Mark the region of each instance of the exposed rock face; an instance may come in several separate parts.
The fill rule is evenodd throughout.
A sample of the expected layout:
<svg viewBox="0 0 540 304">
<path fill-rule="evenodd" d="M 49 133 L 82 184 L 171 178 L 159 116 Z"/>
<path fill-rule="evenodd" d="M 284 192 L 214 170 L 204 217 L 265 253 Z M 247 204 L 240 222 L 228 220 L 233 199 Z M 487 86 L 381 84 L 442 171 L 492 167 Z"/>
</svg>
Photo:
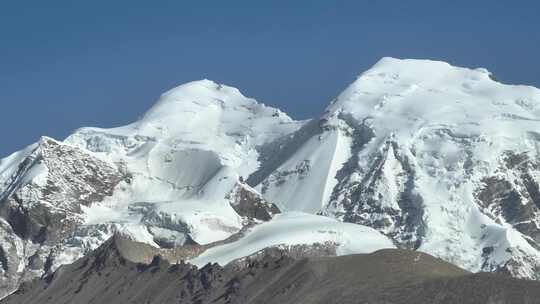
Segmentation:
<svg viewBox="0 0 540 304">
<path fill-rule="evenodd" d="M 246 223 L 257 221 L 270 221 L 274 215 L 280 213 L 279 209 L 275 204 L 268 202 L 258 193 L 245 183 L 239 182 L 227 196 L 233 209 L 235 210 L 237 214 L 243 217 Z"/>
<path fill-rule="evenodd" d="M 477 190 L 476 197 L 484 213 L 496 221 L 510 224 L 522 233 L 530 237 L 534 246 L 540 245 L 540 191 L 538 182 L 540 175 L 540 158 L 533 158 L 527 153 L 514 154 L 511 150 L 502 155 L 500 167 L 496 170 L 492 176 L 485 177 L 481 180 L 482 184 Z"/>
<path fill-rule="evenodd" d="M 114 166 L 96 158 L 77 148 L 44 137 L 19 165 L 17 170 L 1 185 L 3 189 L 0 204 L 0 227 L 3 240 L 0 246 L 0 260 L 2 271 L 0 297 L 14 290 L 20 280 L 45 273 L 58 266 L 57 255 L 62 254 L 63 246 L 71 238 L 81 221 L 81 206 L 87 206 L 100 201 L 106 196 L 111 195 L 116 185 L 125 178 Z"/>
<path fill-rule="evenodd" d="M 7 190 L 3 192 L 3 200 L 1 204 L 1 214 L 11 225 L 18 236 L 24 239 L 29 239 L 37 243 L 54 244 L 70 235 L 73 231 L 76 219 L 76 215 L 81 213 L 81 206 L 88 206 L 93 203 L 101 201 L 106 196 L 110 196 L 113 192 L 114 187 L 124 178 L 116 168 L 111 165 L 92 156 L 77 148 L 62 144 L 49 138 L 42 138 L 37 149 L 20 164 L 18 172 L 10 178 L 5 186 Z M 39 179 L 35 178 L 32 174 L 37 174 Z M 25 184 L 25 180 L 32 182 Z"/>
<path fill-rule="evenodd" d="M 291 256 L 288 250 L 270 249 L 222 267 L 216 264 L 209 264 L 199 269 L 183 262 L 171 264 L 157 255 L 146 264 L 131 262 L 114 243 L 109 241 L 96 251 L 70 265 L 64 266 L 46 278 L 23 284 L 17 292 L 3 300 L 2 303 L 82 303 L 199 303 L 278 303 L 282 304 L 295 303 L 315 304 L 320 303 L 372 303 L 376 304 L 435 303 L 493 304 L 504 303 L 538 303 L 540 282 L 518 280 L 494 274 L 471 274 L 439 259 L 434 258 L 426 254 L 404 250 L 382 250 L 372 254 L 337 257 L 313 257 Z"/>
<path fill-rule="evenodd" d="M 424 213 L 423 198 L 415 190 L 415 170 L 412 166 L 408 157 L 400 150 L 396 141 L 390 139 L 383 143 L 376 154 L 372 155 L 373 160 L 367 167 L 361 167 L 357 158 L 353 158 L 337 172 L 338 182 L 329 204 L 321 213 L 332 215 L 344 221 L 362 224 L 375 228 L 393 238 L 397 244 L 410 249 L 417 249 L 420 245 L 425 232 L 423 219 Z M 352 149 L 359 153 L 365 143 L 365 135 L 357 134 L 358 142 L 354 142 Z M 360 128 L 357 133 L 371 133 L 366 126 Z"/>
<path fill-rule="evenodd" d="M 536 250 L 540 249 L 540 200 L 539 183 L 540 159 L 531 157 L 529 153 L 516 154 L 512 151 L 508 151 L 501 156 L 500 165 L 491 176 L 484 177 L 475 193 L 475 198 L 483 213 L 502 225 L 510 225 L 525 236 L 525 240 Z M 503 266 L 492 263 L 487 259 L 482 268 L 487 271 L 504 271 L 516 276 L 523 276 L 522 265 L 530 265 L 529 271 L 535 273 L 534 278 L 539 278 L 540 263 L 521 248 L 507 248 L 507 253 L 512 256 Z M 495 247 L 491 246 L 482 248 L 486 256 L 493 252 Z"/>
</svg>

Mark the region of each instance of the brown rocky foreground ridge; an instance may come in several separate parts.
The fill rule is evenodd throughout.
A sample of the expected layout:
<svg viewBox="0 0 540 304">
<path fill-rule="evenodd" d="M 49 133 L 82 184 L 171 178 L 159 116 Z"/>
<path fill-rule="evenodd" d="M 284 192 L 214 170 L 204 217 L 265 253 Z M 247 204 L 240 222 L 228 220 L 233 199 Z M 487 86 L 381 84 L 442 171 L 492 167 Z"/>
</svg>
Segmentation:
<svg viewBox="0 0 540 304">
<path fill-rule="evenodd" d="M 371 254 L 361 254 L 336 257 L 302 257 L 279 248 L 270 248 L 244 259 L 235 261 L 225 266 L 209 264 L 200 269 L 187 263 L 169 263 L 166 258 L 156 255 L 150 263 L 142 263 L 152 252 L 146 245 L 115 237 L 90 254 L 69 265 L 59 268 L 54 274 L 22 285 L 15 293 L 4 299 L 0 303 L 56 303 L 199 303 L 277 303 L 281 304 L 296 303 L 368 303 L 372 304 L 409 303 L 473 303 L 477 304 L 522 303 L 540 303 L 540 282 L 515 279 L 501 274 L 471 273 L 424 253 L 398 249 L 381 250 Z"/>
</svg>

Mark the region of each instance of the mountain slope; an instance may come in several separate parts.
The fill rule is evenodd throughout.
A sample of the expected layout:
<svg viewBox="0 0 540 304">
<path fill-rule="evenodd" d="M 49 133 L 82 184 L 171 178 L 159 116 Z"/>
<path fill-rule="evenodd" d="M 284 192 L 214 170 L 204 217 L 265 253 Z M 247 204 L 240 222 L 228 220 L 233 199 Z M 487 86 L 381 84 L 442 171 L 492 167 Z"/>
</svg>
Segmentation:
<svg viewBox="0 0 540 304">
<path fill-rule="evenodd" d="M 371 254 L 334 257 L 291 258 L 285 250 L 266 250 L 242 263 L 234 262 L 224 267 L 211 263 L 199 269 L 185 263 L 171 264 L 159 257 L 154 258 L 150 264 L 137 264 L 124 257 L 113 242 L 108 242 L 94 253 L 58 270 L 55 274 L 44 279 L 25 284 L 14 294 L 1 301 L 1 303 L 138 303 L 290 303 L 403 303 L 536 303 L 540 292 L 540 282 L 524 281 L 492 274 L 471 274 L 439 259 L 434 258 L 426 254 L 403 250 L 383 250 Z"/>
</svg>

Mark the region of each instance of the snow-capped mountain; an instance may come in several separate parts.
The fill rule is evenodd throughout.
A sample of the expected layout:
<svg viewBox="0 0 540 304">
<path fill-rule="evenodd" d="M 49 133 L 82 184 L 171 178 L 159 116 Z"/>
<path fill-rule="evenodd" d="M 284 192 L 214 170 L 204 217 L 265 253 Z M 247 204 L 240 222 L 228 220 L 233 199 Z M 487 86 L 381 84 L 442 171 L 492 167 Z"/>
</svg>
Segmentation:
<svg viewBox="0 0 540 304">
<path fill-rule="evenodd" d="M 532 87 L 505 85 L 494 81 L 487 70 L 458 68 L 443 62 L 384 58 L 363 74 L 332 102 L 322 117 L 307 124 L 291 136 L 292 140 L 281 143 L 284 147 L 263 160 L 261 168 L 250 179 L 266 198 L 286 210 L 316 212 L 345 221 L 371 226 L 392 238 L 398 245 L 431 253 L 471 271 L 486 271 L 505 270 L 518 277 L 539 278 L 539 256 L 540 157 L 540 90 Z"/>
<path fill-rule="evenodd" d="M 332 102 L 320 118 L 304 121 L 294 121 L 282 112 L 245 97 L 236 89 L 205 80 L 184 84 L 165 93 L 141 119 L 130 125 L 111 129 L 81 128 L 62 142 L 44 137 L 39 142 L 0 161 L 0 255 L 2 291 L 6 294 L 14 290 L 21 281 L 49 272 L 84 255 L 117 233 L 156 248 L 196 248 L 185 257 L 199 266 L 209 261 L 225 263 L 270 246 L 329 244 L 338 255 L 398 246 L 427 252 L 472 271 L 506 271 L 518 277 L 540 278 L 540 230 L 538 223 L 540 200 L 540 90 L 532 87 L 504 85 L 494 81 L 486 69 L 465 69 L 434 61 L 385 58 L 363 74 Z"/>
</svg>

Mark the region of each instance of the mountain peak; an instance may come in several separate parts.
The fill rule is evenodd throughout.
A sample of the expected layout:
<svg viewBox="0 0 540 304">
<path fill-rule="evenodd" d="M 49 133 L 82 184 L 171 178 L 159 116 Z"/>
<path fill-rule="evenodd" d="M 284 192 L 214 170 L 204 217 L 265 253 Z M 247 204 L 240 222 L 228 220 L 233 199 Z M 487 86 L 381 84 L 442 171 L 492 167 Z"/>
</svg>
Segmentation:
<svg viewBox="0 0 540 304">
<path fill-rule="evenodd" d="M 383 57 L 373 65 L 368 71 L 393 67 L 405 66 L 417 68 L 421 66 L 429 67 L 442 68 L 453 68 L 450 64 L 444 61 L 424 59 L 404 58 L 387 57 Z"/>
<path fill-rule="evenodd" d="M 494 81 L 487 70 L 482 68 L 472 69 L 452 66 L 447 63 L 439 61 L 408 59 L 398 59 L 385 57 L 367 71 L 363 73 L 345 90 L 337 98 L 326 110 L 328 117 L 346 115 L 360 121 L 368 121 L 373 123 L 374 131 L 380 134 L 403 133 L 410 135 L 418 129 L 435 124 L 461 128 L 466 133 L 475 132 L 515 136 L 518 126 L 540 120 L 540 89 L 524 86 L 505 85 Z M 499 121 L 505 125 L 515 125 L 516 127 L 493 128 L 493 120 Z"/>
<path fill-rule="evenodd" d="M 383 57 L 368 70 L 360 75 L 360 77 L 365 74 L 372 74 L 376 72 L 390 72 L 400 74 L 410 74 L 416 77 L 428 78 L 434 73 L 447 73 L 453 70 L 461 70 L 462 72 L 475 74 L 478 73 L 482 76 L 491 75 L 491 72 L 484 68 L 477 68 L 473 69 L 454 66 L 445 61 L 425 59 L 415 59 L 409 58 L 403 59 L 391 57 Z M 426 73 L 419 73 L 424 72 Z"/>
<path fill-rule="evenodd" d="M 260 135 L 276 133 L 282 134 L 281 127 L 268 129 L 270 125 L 280 124 L 287 129 L 286 125 L 294 122 L 288 115 L 275 108 L 269 107 L 245 96 L 236 88 L 216 83 L 210 80 L 205 79 L 182 84 L 162 94 L 154 106 L 149 109 L 139 121 L 134 124 L 125 127 L 117 128 L 118 133 L 139 134 L 159 138 L 182 138 L 187 141 L 206 143 L 211 143 L 231 136 L 235 137 L 232 141 L 241 140 L 256 135 Z"/>
<path fill-rule="evenodd" d="M 188 112 L 202 113 L 204 111 L 214 111 L 220 109 L 231 109 L 236 107 L 251 108 L 256 108 L 259 104 L 253 99 L 245 97 L 238 89 L 211 81 L 203 78 L 203 80 L 194 81 L 183 84 L 167 91 L 161 95 L 158 101 L 143 117 L 142 121 L 151 121 L 160 120 L 164 117 L 177 115 Z"/>
<path fill-rule="evenodd" d="M 167 91 L 160 96 L 165 97 L 170 97 L 176 94 L 184 94 L 189 91 L 200 94 L 201 93 L 211 93 L 214 91 L 220 91 L 223 89 L 229 91 L 234 91 L 241 95 L 240 91 L 237 88 L 217 83 L 215 81 L 207 79 L 199 79 L 201 80 L 196 80 L 185 83 L 177 86 Z"/>
</svg>

